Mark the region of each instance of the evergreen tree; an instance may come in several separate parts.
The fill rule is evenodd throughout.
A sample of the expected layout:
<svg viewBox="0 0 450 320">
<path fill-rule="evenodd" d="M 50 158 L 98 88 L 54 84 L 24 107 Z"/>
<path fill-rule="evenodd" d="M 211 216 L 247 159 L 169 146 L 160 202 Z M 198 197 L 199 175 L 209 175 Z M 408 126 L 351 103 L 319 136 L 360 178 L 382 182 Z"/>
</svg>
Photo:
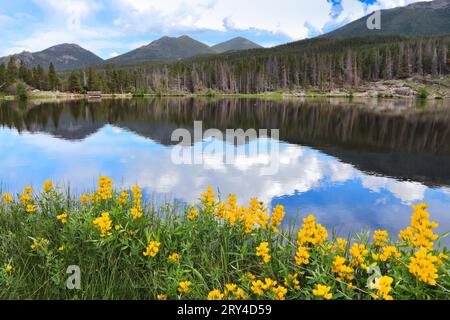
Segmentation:
<svg viewBox="0 0 450 320">
<path fill-rule="evenodd" d="M 50 63 L 48 73 L 48 79 L 49 89 L 53 91 L 57 90 L 59 86 L 59 80 L 54 67 L 53 63 Z"/>
<path fill-rule="evenodd" d="M 29 70 L 25 65 L 23 61 L 21 59 L 18 74 L 18 78 L 24 82 L 26 83 L 30 83 L 31 79 Z"/>
<path fill-rule="evenodd" d="M 9 60 L 7 65 L 6 76 L 6 81 L 7 85 L 13 84 L 16 79 L 17 79 L 18 75 L 18 71 L 15 57 L 13 56 L 11 56 Z"/>
<path fill-rule="evenodd" d="M 0 91 L 3 91 L 5 89 L 6 83 L 6 69 L 4 64 L 0 64 Z"/>
<path fill-rule="evenodd" d="M 74 93 L 80 93 L 82 89 L 81 87 L 80 80 L 76 72 L 74 71 L 73 70 L 70 74 L 68 81 L 68 91 Z"/>
<path fill-rule="evenodd" d="M 101 90 L 101 82 L 99 78 L 95 69 L 94 68 L 90 68 L 89 67 L 88 72 L 87 89 L 90 91 L 97 91 Z"/>
</svg>

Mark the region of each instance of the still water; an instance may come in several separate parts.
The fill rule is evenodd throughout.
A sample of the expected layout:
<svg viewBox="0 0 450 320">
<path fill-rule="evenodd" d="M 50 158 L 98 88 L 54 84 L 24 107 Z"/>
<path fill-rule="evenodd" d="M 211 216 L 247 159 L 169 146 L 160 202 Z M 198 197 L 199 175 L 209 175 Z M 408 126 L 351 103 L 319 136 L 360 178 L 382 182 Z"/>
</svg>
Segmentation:
<svg viewBox="0 0 450 320">
<path fill-rule="evenodd" d="M 364 229 L 385 229 L 395 234 L 409 223 L 410 205 L 422 202 L 428 203 L 433 217 L 440 225 L 439 232 L 450 231 L 450 101 L 438 101 L 424 104 L 405 100 L 356 100 L 337 99 L 272 101 L 251 99 L 156 98 L 137 100 L 111 100 L 96 102 L 29 103 L 5 102 L 0 105 L 0 182 L 2 191 L 17 192 L 27 185 L 39 186 L 47 179 L 53 179 L 76 194 L 92 190 L 99 175 L 111 176 L 117 184 L 127 187 L 137 183 L 143 187 L 147 197 L 160 201 L 178 201 L 193 203 L 209 184 L 224 194 L 235 193 L 243 203 L 256 195 L 270 207 L 281 204 L 285 206 L 289 219 L 314 214 L 322 224 L 342 235 Z M 172 155 L 176 142 L 171 141 L 172 132 L 180 127 L 193 131 L 194 121 L 203 121 L 203 129 L 217 128 L 223 132 L 227 129 L 280 129 L 279 140 L 268 139 L 269 145 L 278 144 L 279 150 L 276 161 L 280 164 L 277 173 L 270 176 L 261 174 L 261 169 L 271 161 L 272 153 L 253 155 L 245 151 L 254 144 L 259 144 L 264 137 L 246 141 L 244 145 L 232 144 L 237 156 L 229 163 L 219 156 L 206 156 L 201 165 L 174 164 Z M 193 140 L 184 150 L 203 149 L 210 144 L 227 144 L 213 138 Z"/>
</svg>

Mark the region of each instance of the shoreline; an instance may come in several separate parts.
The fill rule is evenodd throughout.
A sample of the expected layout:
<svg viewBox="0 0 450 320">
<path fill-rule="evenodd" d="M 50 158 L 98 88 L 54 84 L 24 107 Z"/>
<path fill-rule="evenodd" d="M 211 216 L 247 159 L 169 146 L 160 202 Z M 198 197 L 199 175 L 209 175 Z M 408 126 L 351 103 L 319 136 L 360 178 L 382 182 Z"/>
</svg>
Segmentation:
<svg viewBox="0 0 450 320">
<path fill-rule="evenodd" d="M 143 94 L 123 93 L 106 93 L 101 95 L 101 98 L 91 98 L 86 94 L 48 91 L 34 92 L 29 93 L 28 100 L 66 101 L 77 100 L 124 99 L 154 97 L 177 97 L 194 98 L 198 97 L 215 98 L 256 98 L 273 99 L 298 98 L 362 98 L 424 100 L 424 101 L 437 100 L 450 100 L 450 77 L 437 79 L 427 79 L 387 80 L 362 84 L 356 88 L 350 88 L 338 87 L 330 89 L 310 88 L 309 89 L 301 88 L 290 90 L 281 90 L 259 93 L 228 93 L 210 90 L 205 92 L 192 93 L 186 92 L 148 93 Z M 19 100 L 18 96 L 10 95 L 0 95 L 0 101 L 14 101 Z"/>
</svg>

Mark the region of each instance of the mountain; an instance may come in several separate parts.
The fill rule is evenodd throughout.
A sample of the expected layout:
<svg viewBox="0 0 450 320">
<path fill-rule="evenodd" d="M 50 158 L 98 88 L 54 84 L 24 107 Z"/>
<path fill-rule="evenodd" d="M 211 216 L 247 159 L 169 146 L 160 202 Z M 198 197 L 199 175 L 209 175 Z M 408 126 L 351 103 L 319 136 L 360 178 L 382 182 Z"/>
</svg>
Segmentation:
<svg viewBox="0 0 450 320">
<path fill-rule="evenodd" d="M 357 36 L 376 35 L 422 36 L 432 36 L 450 34 L 450 0 L 436 0 L 429 2 L 419 2 L 402 7 L 381 11 L 381 30 L 368 30 L 366 23 L 369 15 L 353 22 L 341 28 L 322 36 L 326 38 L 348 38 Z"/>
<path fill-rule="evenodd" d="M 134 50 L 106 61 L 109 64 L 131 64 L 148 61 L 175 61 L 195 56 L 201 55 L 214 54 L 216 52 L 208 46 L 187 36 L 182 36 L 177 38 L 171 37 L 164 37 L 150 43 L 150 44 Z"/>
<path fill-rule="evenodd" d="M 259 49 L 263 47 L 249 40 L 242 37 L 237 37 L 235 38 L 230 40 L 216 45 L 210 48 L 219 53 L 221 53 L 231 51 L 236 51 L 254 49 Z"/>
<path fill-rule="evenodd" d="M 24 62 L 29 67 L 34 67 L 40 64 L 46 70 L 51 63 L 53 63 L 56 69 L 60 71 L 71 69 L 81 68 L 101 64 L 104 60 L 93 53 L 75 44 L 60 44 L 39 52 L 24 52 L 14 55 L 15 58 Z M 9 56 L 0 58 L 0 63 L 7 63 L 9 60 Z"/>
</svg>

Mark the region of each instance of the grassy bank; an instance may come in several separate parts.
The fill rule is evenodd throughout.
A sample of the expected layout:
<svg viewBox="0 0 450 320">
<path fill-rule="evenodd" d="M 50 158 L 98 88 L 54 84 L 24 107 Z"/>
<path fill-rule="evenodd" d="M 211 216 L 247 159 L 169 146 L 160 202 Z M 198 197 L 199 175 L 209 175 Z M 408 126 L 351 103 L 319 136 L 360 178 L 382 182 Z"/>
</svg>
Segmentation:
<svg viewBox="0 0 450 320">
<path fill-rule="evenodd" d="M 76 199 L 61 191 L 48 180 L 39 194 L 30 187 L 15 196 L 3 193 L 0 208 L 0 299 L 302 299 L 450 299 L 450 277 L 447 250 L 439 248 L 439 236 L 433 233 L 436 223 L 430 221 L 425 205 L 415 206 L 410 226 L 400 233 L 400 240 L 394 241 L 384 230 L 351 239 L 335 238 L 311 216 L 305 218 L 300 229 L 280 227 L 284 216 L 284 207 L 278 206 L 270 213 L 255 197 L 248 206 L 238 206 L 236 197 L 230 196 L 224 201 L 220 201 L 211 188 L 201 195 L 197 206 L 178 208 L 172 205 L 155 207 L 143 202 L 140 187 L 134 187 L 130 190 L 116 190 L 108 178 L 102 177 L 97 192 Z M 72 265 L 79 265 L 81 273 L 81 290 L 66 289 L 67 268 Z"/>
</svg>

